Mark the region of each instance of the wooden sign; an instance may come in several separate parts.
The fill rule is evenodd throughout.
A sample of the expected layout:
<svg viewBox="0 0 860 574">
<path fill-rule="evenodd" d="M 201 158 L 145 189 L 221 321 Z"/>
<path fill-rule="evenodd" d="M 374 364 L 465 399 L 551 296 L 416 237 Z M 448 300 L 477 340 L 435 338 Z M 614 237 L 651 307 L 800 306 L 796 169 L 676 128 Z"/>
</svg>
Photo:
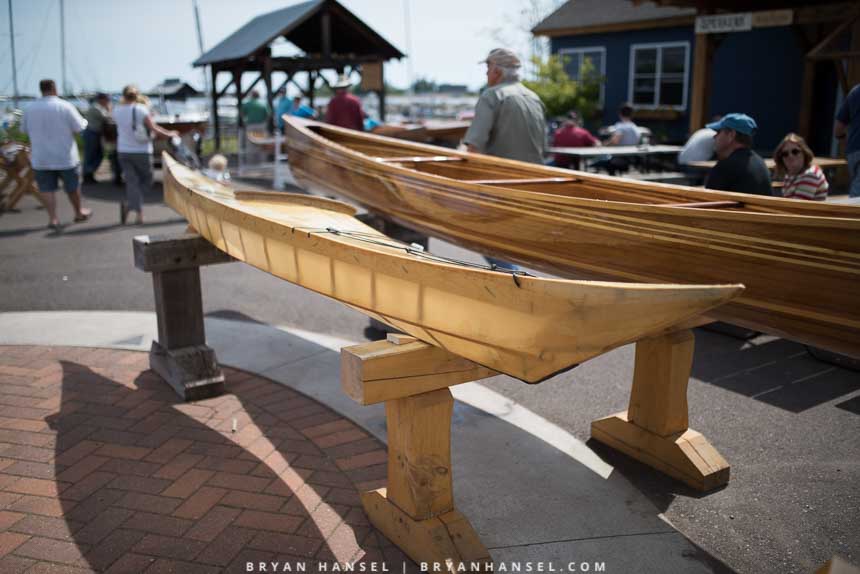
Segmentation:
<svg viewBox="0 0 860 574">
<path fill-rule="evenodd" d="M 736 14 L 722 14 L 703 16 L 698 16 L 695 21 L 695 30 L 696 34 L 706 34 L 747 31 L 752 29 L 752 13 L 738 13 Z"/>
<path fill-rule="evenodd" d="M 752 26 L 755 28 L 772 27 L 789 26 L 793 23 L 794 13 L 790 8 L 783 10 L 776 10 L 757 12 L 752 12 Z"/>
<path fill-rule="evenodd" d="M 748 31 L 754 28 L 788 26 L 792 24 L 794 16 L 793 10 L 787 9 L 785 10 L 777 10 L 729 14 L 722 14 L 702 16 L 698 16 L 695 21 L 695 34 L 706 34 L 736 32 Z"/>
<path fill-rule="evenodd" d="M 361 69 L 361 89 L 366 91 L 379 90 L 384 89 L 383 80 L 383 73 L 382 62 L 363 63 Z"/>
</svg>

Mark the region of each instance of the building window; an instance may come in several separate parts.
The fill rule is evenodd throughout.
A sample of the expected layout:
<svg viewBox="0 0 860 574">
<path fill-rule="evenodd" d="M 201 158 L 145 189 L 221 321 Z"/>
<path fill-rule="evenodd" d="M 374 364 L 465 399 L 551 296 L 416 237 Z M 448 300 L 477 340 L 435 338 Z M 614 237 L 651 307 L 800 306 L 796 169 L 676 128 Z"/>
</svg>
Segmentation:
<svg viewBox="0 0 860 574">
<path fill-rule="evenodd" d="M 565 70 L 570 78 L 575 81 L 581 80 L 585 71 L 590 68 L 591 73 L 601 77 L 599 103 L 603 108 L 604 100 L 604 83 L 605 71 L 606 51 L 604 47 L 585 47 L 583 48 L 564 48 L 559 50 L 559 55 L 566 61 L 565 66 Z"/>
<path fill-rule="evenodd" d="M 631 57 L 629 91 L 629 99 L 636 108 L 657 108 L 686 109 L 687 101 L 689 57 L 689 42 L 631 45 Z"/>
</svg>

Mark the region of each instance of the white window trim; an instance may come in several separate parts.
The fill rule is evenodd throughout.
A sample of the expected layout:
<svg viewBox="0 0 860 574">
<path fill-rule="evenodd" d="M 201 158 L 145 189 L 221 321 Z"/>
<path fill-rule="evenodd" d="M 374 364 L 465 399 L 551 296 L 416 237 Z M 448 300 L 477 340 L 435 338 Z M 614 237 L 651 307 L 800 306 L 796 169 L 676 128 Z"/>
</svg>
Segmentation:
<svg viewBox="0 0 860 574">
<path fill-rule="evenodd" d="M 572 54 L 579 54 L 593 52 L 601 52 L 601 68 L 599 71 L 600 76 L 605 80 L 600 83 L 599 105 L 602 109 L 604 106 L 604 96 L 606 80 L 606 48 L 603 46 L 592 46 L 588 47 L 561 48 L 557 51 L 560 56 Z"/>
<path fill-rule="evenodd" d="M 628 89 L 628 101 L 637 109 L 670 109 L 682 111 L 686 110 L 688 105 L 688 94 L 690 74 L 690 42 L 685 41 L 681 42 L 651 43 L 632 44 L 630 47 Z M 662 74 L 662 48 L 684 47 L 685 51 L 685 68 L 683 76 L 683 89 L 682 104 L 678 106 L 659 106 L 660 96 L 660 81 Z M 657 103 L 650 105 L 633 103 L 635 67 L 634 53 L 638 49 L 652 49 L 657 48 L 658 53 L 655 76 L 655 99 Z"/>
</svg>

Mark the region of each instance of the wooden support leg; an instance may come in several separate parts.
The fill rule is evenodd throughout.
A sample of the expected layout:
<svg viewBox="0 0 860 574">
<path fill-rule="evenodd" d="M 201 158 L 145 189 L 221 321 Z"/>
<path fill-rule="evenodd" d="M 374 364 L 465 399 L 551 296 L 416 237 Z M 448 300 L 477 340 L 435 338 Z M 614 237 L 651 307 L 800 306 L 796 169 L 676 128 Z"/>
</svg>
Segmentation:
<svg viewBox="0 0 860 574">
<path fill-rule="evenodd" d="M 185 401 L 198 400 L 222 394 L 224 387 L 224 377 L 218 365 L 214 351 L 205 344 L 199 265 L 232 261 L 230 257 L 220 252 L 199 236 L 190 234 L 167 237 L 138 236 L 134 239 L 135 263 L 138 268 L 152 273 L 158 328 L 158 342 L 153 342 L 150 353 L 150 365 Z"/>
<path fill-rule="evenodd" d="M 349 395 L 364 405 L 385 400 L 388 435 L 388 488 L 361 493 L 362 504 L 372 524 L 416 562 L 426 564 L 434 572 L 434 565 L 451 572 L 467 570 L 488 571 L 492 563 L 488 551 L 466 517 L 454 508 L 450 444 L 453 398 L 448 386 L 497 374 L 492 371 L 406 336 L 389 336 L 390 340 L 342 349 L 342 383 Z"/>
<path fill-rule="evenodd" d="M 691 330 L 682 330 L 637 342 L 633 386 L 628 410 L 593 422 L 591 429 L 593 438 L 665 473 L 700 491 L 709 491 L 728 483 L 730 468 L 727 462 L 701 434 L 688 428 L 687 386 L 692 365 L 694 338 Z"/>
<path fill-rule="evenodd" d="M 158 341 L 152 343 L 150 354 L 150 365 L 185 401 L 198 400 L 222 394 L 224 389 L 224 377 L 217 363 L 214 351 L 205 342 L 199 267 L 152 273 L 158 328 Z"/>
</svg>

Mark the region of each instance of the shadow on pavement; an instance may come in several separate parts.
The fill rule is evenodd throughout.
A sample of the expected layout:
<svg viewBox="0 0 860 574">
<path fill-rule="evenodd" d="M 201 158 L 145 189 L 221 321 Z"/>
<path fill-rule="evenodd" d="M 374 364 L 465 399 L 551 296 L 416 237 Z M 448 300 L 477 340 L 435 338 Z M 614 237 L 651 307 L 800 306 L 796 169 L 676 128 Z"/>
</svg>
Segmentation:
<svg viewBox="0 0 860 574">
<path fill-rule="evenodd" d="M 192 571 L 203 564 L 226 568 L 225 572 L 244 572 L 247 561 L 311 562 L 338 561 L 382 559 L 379 543 L 359 506 L 356 488 L 315 443 L 292 424 L 302 417 L 312 427 L 308 414 L 316 414 L 317 420 L 342 419 L 328 409 L 276 383 L 230 369 L 226 395 L 192 404 L 181 402 L 152 370 L 136 374 L 121 366 L 93 369 L 75 362 L 62 361 L 62 392 L 59 413 L 47 418 L 56 433 L 56 478 L 62 512 L 78 552 L 68 548 L 60 561 L 101 571 L 121 563 L 127 569 L 141 571 L 151 563 L 176 571 Z"/>
<path fill-rule="evenodd" d="M 95 234 L 113 230 L 126 228 L 131 229 L 139 229 L 143 230 L 166 225 L 183 224 L 187 223 L 184 218 L 172 218 L 165 220 L 163 219 L 155 221 L 146 221 L 142 224 L 129 224 L 123 225 L 119 223 L 95 226 L 89 225 L 72 229 L 66 228 L 56 236 L 73 236 Z"/>
<path fill-rule="evenodd" d="M 696 379 L 794 413 L 799 413 L 856 391 L 860 389 L 860 377 L 852 371 L 817 360 L 808 353 L 803 345 L 788 340 L 764 338 L 764 342 L 742 340 L 701 329 L 696 329 L 696 350 L 693 361 L 692 376 Z"/>
</svg>

